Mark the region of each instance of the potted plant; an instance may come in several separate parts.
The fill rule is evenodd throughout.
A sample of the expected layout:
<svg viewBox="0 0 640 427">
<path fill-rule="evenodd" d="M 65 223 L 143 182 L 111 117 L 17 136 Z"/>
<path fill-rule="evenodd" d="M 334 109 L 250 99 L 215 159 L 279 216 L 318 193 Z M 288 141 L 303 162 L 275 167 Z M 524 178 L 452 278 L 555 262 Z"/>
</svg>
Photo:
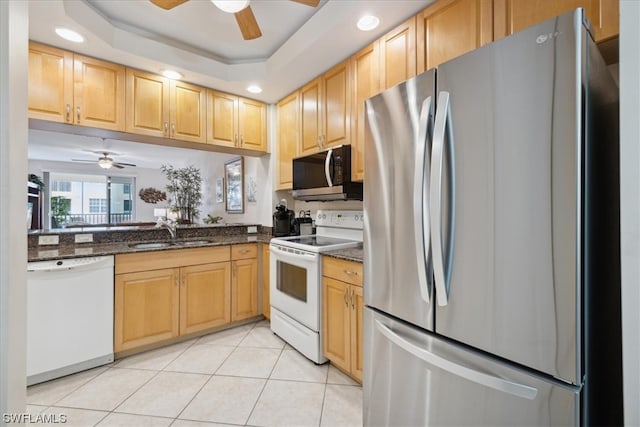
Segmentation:
<svg viewBox="0 0 640 427">
<path fill-rule="evenodd" d="M 201 187 L 202 180 L 200 170 L 194 166 L 190 166 L 182 168 L 175 168 L 171 165 L 162 165 L 161 170 L 167 178 L 168 182 L 166 189 L 170 195 L 169 199 L 171 211 L 177 213 L 178 223 L 191 223 L 200 215 L 199 206 L 202 198 Z"/>
<path fill-rule="evenodd" d="M 66 198 L 62 196 L 52 196 L 51 199 L 51 209 L 52 221 L 51 228 L 60 228 L 64 223 L 70 211 L 71 199 Z"/>
</svg>

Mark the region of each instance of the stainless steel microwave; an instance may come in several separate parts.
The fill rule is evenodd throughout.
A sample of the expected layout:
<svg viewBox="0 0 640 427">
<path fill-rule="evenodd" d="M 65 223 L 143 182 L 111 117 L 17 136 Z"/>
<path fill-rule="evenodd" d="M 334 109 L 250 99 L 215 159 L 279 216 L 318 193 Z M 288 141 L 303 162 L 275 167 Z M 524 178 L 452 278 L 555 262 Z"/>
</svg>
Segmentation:
<svg viewBox="0 0 640 427">
<path fill-rule="evenodd" d="M 363 187 L 361 182 L 351 182 L 351 145 L 341 145 L 309 155 L 293 159 L 293 189 L 292 194 L 294 199 L 310 201 L 349 200 L 363 200 Z"/>
</svg>

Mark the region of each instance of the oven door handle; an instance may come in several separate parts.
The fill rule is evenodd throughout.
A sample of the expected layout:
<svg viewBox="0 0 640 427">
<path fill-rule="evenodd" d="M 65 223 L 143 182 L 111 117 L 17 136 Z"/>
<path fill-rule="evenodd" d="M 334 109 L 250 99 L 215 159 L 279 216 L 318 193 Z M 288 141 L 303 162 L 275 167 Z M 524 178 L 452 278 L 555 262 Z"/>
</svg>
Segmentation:
<svg viewBox="0 0 640 427">
<path fill-rule="evenodd" d="M 281 250 L 270 246 L 270 253 L 277 258 L 275 260 L 284 260 L 294 262 L 298 261 L 307 262 L 315 262 L 316 258 L 316 254 L 310 254 L 299 251 L 294 252 L 296 253 Z"/>
</svg>

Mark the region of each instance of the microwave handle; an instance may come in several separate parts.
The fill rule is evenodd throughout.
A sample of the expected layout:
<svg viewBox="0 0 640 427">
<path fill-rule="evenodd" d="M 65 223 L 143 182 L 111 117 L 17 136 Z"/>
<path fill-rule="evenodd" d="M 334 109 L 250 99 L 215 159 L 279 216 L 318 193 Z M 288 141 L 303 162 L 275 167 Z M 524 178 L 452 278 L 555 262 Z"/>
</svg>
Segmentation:
<svg viewBox="0 0 640 427">
<path fill-rule="evenodd" d="M 328 187 L 332 187 L 333 185 L 330 168 L 331 161 L 333 149 L 329 149 L 326 156 L 325 163 L 325 175 L 327 182 Z"/>
</svg>

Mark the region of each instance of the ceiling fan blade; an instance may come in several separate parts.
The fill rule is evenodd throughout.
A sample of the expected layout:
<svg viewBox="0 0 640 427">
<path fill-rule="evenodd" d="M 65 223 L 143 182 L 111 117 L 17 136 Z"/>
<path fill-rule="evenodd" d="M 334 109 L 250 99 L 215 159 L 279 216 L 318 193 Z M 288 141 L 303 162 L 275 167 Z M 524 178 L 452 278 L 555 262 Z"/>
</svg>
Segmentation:
<svg viewBox="0 0 640 427">
<path fill-rule="evenodd" d="M 169 10 L 180 5 L 189 0 L 150 0 L 153 4 L 157 6 L 166 10 Z"/>
<path fill-rule="evenodd" d="M 77 162 L 94 163 L 97 161 L 95 160 L 79 159 L 71 159 L 71 161 Z"/>
<path fill-rule="evenodd" d="M 116 163 L 113 164 L 116 165 L 120 165 L 125 166 L 136 167 L 136 165 L 134 164 L 120 162 L 116 162 Z"/>
<path fill-rule="evenodd" d="M 309 6 L 313 7 L 317 7 L 318 3 L 319 5 L 319 0 L 290 0 L 292 1 Z"/>
<path fill-rule="evenodd" d="M 120 169 L 124 168 L 124 166 L 122 164 L 118 163 L 113 163 L 112 166 L 113 167 Z"/>
<path fill-rule="evenodd" d="M 250 40 L 255 39 L 261 37 L 262 34 L 254 15 L 251 9 L 251 6 L 247 6 L 247 7 L 240 11 L 234 14 L 238 25 L 245 40 Z"/>
</svg>

